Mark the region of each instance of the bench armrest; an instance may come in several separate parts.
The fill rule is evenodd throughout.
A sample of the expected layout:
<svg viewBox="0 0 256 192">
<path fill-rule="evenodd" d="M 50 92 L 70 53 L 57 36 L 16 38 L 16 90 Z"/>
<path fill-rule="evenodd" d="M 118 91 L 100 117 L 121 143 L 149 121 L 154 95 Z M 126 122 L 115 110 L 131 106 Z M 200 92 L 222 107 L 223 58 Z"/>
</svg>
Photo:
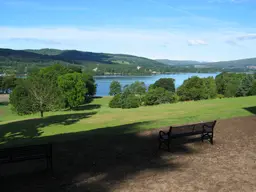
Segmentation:
<svg viewBox="0 0 256 192">
<path fill-rule="evenodd" d="M 159 131 L 159 138 L 163 138 L 163 136 L 168 135 L 169 132 Z"/>
<path fill-rule="evenodd" d="M 209 130 L 209 128 L 211 133 L 212 131 L 213 133 L 213 130 L 214 126 L 210 126 L 206 124 L 204 124 L 203 127 L 203 131 L 205 132 L 209 132 L 209 131 L 205 130 L 208 129 Z"/>
</svg>

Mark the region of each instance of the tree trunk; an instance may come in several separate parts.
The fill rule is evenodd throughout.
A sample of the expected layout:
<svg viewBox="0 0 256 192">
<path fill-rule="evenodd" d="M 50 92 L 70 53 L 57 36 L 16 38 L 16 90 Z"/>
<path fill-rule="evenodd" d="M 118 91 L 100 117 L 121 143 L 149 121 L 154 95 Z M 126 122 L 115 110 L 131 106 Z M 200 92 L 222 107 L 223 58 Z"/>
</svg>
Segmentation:
<svg viewBox="0 0 256 192">
<path fill-rule="evenodd" d="M 42 119 L 43 117 L 43 111 L 40 111 L 41 117 Z"/>
</svg>

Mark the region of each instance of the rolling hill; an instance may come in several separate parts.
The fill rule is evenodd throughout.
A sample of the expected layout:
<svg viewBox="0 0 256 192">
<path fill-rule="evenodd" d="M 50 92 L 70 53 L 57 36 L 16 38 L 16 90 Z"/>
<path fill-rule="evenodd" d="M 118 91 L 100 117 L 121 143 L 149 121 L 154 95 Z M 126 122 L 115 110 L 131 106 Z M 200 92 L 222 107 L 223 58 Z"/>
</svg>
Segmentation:
<svg viewBox="0 0 256 192">
<path fill-rule="evenodd" d="M 57 63 L 67 65 L 75 65 L 81 67 L 85 70 L 91 71 L 97 75 L 119 74 L 122 75 L 148 75 L 154 73 L 163 73 L 186 72 L 205 72 L 228 71 L 242 71 L 254 69 L 252 67 L 249 69 L 247 66 L 256 66 L 256 58 L 231 61 L 227 61 L 211 63 L 205 63 L 197 61 L 188 61 L 169 60 L 165 59 L 155 60 L 131 55 L 121 54 L 97 53 L 73 50 L 43 49 L 36 50 L 32 49 L 24 50 L 0 49 L 0 73 L 7 69 L 14 70 L 14 72 L 20 74 L 25 73 L 35 67 L 43 67 Z"/>
<path fill-rule="evenodd" d="M 183 61 L 175 60 L 161 59 L 155 60 L 157 61 L 168 65 L 177 66 L 195 66 L 202 67 L 227 69 L 232 69 L 236 68 L 240 69 L 253 68 L 254 65 L 256 68 L 256 58 L 250 58 L 248 59 L 244 59 L 228 61 L 211 62 L 207 62 L 191 61 L 187 60 Z"/>
<path fill-rule="evenodd" d="M 247 58 L 249 59 L 244 59 L 229 61 L 224 61 L 216 62 L 206 63 L 207 66 L 211 67 L 228 68 L 247 68 L 251 66 L 255 66 L 256 68 L 256 58 Z"/>
</svg>

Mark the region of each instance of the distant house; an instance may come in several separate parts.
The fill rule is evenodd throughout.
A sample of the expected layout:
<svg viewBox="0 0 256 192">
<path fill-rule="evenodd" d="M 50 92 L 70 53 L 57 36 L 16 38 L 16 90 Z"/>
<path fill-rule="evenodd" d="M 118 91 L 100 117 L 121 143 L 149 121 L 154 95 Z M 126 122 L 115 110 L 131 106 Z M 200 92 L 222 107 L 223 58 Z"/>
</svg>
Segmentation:
<svg viewBox="0 0 256 192">
<path fill-rule="evenodd" d="M 255 71 L 256 67 L 256 66 L 247 66 L 248 69 L 254 69 Z"/>
</svg>

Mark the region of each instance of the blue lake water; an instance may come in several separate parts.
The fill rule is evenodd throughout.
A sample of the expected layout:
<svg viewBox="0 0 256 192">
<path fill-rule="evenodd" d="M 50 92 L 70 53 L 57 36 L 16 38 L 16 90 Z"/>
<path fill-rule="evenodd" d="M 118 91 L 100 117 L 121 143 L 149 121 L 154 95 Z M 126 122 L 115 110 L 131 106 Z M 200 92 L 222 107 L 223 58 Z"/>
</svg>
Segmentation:
<svg viewBox="0 0 256 192">
<path fill-rule="evenodd" d="M 122 86 L 128 85 L 136 81 L 142 81 L 148 86 L 156 81 L 161 78 L 171 78 L 175 79 L 175 84 L 176 88 L 182 85 L 183 81 L 193 76 L 197 76 L 202 78 L 207 77 L 216 77 L 219 73 L 182 73 L 177 74 L 164 74 L 149 76 L 96 76 L 95 78 L 97 86 L 97 91 L 96 95 L 99 96 L 107 96 L 109 92 L 109 87 L 112 81 L 116 80 L 120 82 Z"/>
</svg>

